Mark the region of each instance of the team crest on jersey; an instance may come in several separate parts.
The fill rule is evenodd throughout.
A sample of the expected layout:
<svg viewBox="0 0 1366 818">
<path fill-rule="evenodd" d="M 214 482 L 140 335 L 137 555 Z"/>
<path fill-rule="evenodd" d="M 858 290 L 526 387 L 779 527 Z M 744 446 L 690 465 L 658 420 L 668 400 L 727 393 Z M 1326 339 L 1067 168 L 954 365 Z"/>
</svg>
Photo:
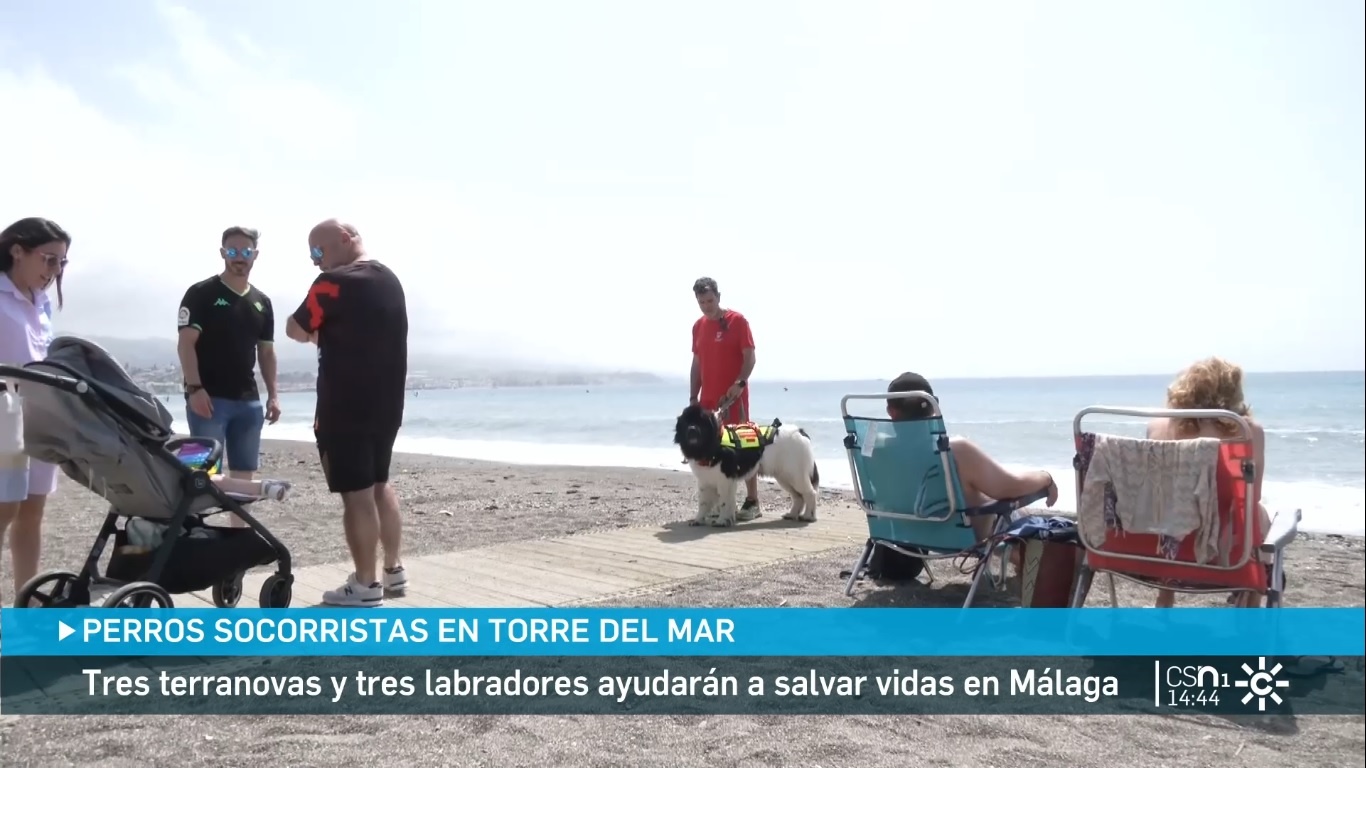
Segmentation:
<svg viewBox="0 0 1366 818">
<path fill-rule="evenodd" d="M 178 319 L 178 327 L 185 327 L 189 325 L 190 321 L 190 310 L 186 305 L 179 308 Z"/>
</svg>

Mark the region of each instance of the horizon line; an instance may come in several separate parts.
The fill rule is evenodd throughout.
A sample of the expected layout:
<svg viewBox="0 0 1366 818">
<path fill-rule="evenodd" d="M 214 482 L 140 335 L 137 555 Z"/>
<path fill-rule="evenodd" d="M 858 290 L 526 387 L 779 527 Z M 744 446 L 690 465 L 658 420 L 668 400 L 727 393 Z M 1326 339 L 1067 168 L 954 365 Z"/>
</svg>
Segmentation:
<svg viewBox="0 0 1366 818">
<path fill-rule="evenodd" d="M 1013 380 L 1026 381 L 1049 380 L 1070 380 L 1112 378 L 1174 378 L 1176 373 L 1168 372 L 1148 372 L 1144 373 L 1104 373 L 1025 375 L 1011 375 L 935 376 L 935 381 Z M 885 377 L 809 378 L 772 378 L 750 377 L 750 383 L 823 383 L 886 382 L 891 379 Z M 1305 369 L 1301 370 L 1244 370 L 1244 375 L 1326 375 L 1333 374 L 1366 376 L 1366 369 Z M 687 376 L 655 373 L 668 380 L 687 380 Z"/>
<path fill-rule="evenodd" d="M 682 373 L 654 371 L 618 365 L 574 365 L 526 358 L 509 360 L 490 357 L 489 361 L 495 361 L 507 367 L 506 373 L 517 372 L 519 366 L 544 370 L 539 374 L 575 374 L 605 376 L 649 375 L 665 380 L 687 380 L 688 376 Z M 935 376 L 937 380 L 948 381 L 995 380 L 1018 380 L 1124 378 L 1175 377 L 1175 372 L 1141 372 L 1137 373 L 1090 373 L 1023 375 L 951 375 Z M 888 380 L 887 376 L 865 377 L 832 378 L 764 377 L 750 377 L 751 383 L 820 383 L 883 382 Z M 1258 370 L 1244 369 L 1245 375 L 1294 375 L 1321 374 L 1366 375 L 1366 369 L 1332 369 Z M 94 334 L 84 337 L 90 340 L 145 342 L 160 341 L 160 336 L 126 336 Z M 421 357 L 468 357 L 477 359 L 482 357 L 475 353 L 459 352 L 418 353 Z"/>
<path fill-rule="evenodd" d="M 1109 375 L 1105 374 L 1025 376 L 961 376 L 936 378 L 936 382 L 1007 380 L 1022 381 L 1058 380 L 1126 379 L 1171 377 L 1170 373 L 1141 373 L 1137 374 Z M 750 378 L 752 384 L 776 385 L 791 384 L 886 383 L 885 378 L 801 379 L 762 379 Z M 439 391 L 445 389 L 488 388 L 511 389 L 542 389 L 579 388 L 585 384 L 519 384 L 494 387 L 423 387 L 422 391 Z M 1298 371 L 1261 371 L 1244 373 L 1255 375 L 1366 375 L 1366 370 L 1302 370 Z M 666 383 L 684 382 L 688 379 L 683 376 L 667 376 L 656 373 L 623 371 L 619 373 L 599 371 L 584 374 L 607 376 L 614 374 L 633 375 L 643 374 L 653 375 Z M 874 391 L 885 387 L 873 387 Z"/>
</svg>

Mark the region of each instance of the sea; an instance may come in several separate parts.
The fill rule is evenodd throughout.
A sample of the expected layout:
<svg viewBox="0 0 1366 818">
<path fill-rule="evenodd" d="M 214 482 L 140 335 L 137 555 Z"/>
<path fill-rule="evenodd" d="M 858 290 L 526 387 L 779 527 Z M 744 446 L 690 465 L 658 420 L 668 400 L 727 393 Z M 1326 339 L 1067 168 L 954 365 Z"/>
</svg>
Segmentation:
<svg viewBox="0 0 1366 818">
<path fill-rule="evenodd" d="M 397 451 L 522 464 L 686 469 L 672 441 L 675 419 L 688 400 L 685 381 L 649 384 L 422 390 L 409 393 Z M 1299 508 L 1303 512 L 1302 530 L 1357 535 L 1366 533 L 1362 502 L 1366 494 L 1366 400 L 1362 373 L 1246 374 L 1245 387 L 1254 415 L 1267 431 L 1267 473 L 1262 491 L 1270 510 Z M 1071 467 L 1073 421 L 1079 410 L 1091 406 L 1160 407 L 1170 378 L 1158 376 L 934 380 L 950 433 L 970 438 L 1001 463 L 1011 467 L 1049 469 L 1062 489 L 1058 509 L 1075 510 L 1075 481 Z M 751 385 L 751 417 L 759 423 L 781 418 L 783 425 L 804 427 L 816 447 L 823 487 L 852 488 L 852 477 L 843 444 L 842 400 L 848 395 L 884 393 L 886 381 L 801 382 L 755 381 Z M 282 394 L 282 420 L 264 429 L 266 439 L 312 441 L 313 392 Z M 1084 430 L 1143 436 L 1144 420 L 1091 415 L 1083 423 Z M 850 401 L 850 414 L 884 416 L 882 401 Z M 176 417 L 177 431 L 185 432 L 184 400 L 178 396 L 162 399 Z"/>
</svg>

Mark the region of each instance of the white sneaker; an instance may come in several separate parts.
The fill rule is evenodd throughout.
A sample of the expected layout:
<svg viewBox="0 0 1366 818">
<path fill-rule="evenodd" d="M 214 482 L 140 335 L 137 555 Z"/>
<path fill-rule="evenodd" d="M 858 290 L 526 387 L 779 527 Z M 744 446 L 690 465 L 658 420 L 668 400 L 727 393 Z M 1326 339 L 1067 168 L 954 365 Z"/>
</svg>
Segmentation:
<svg viewBox="0 0 1366 818">
<path fill-rule="evenodd" d="M 408 582 L 405 569 L 401 564 L 392 568 L 384 568 L 382 580 L 384 595 L 400 597 L 405 595 Z"/>
<path fill-rule="evenodd" d="M 322 599 L 324 605 L 344 607 L 378 607 L 383 604 L 384 594 L 383 586 L 378 581 L 367 586 L 358 582 L 354 572 L 348 576 L 346 583 L 334 590 L 324 592 Z"/>
</svg>

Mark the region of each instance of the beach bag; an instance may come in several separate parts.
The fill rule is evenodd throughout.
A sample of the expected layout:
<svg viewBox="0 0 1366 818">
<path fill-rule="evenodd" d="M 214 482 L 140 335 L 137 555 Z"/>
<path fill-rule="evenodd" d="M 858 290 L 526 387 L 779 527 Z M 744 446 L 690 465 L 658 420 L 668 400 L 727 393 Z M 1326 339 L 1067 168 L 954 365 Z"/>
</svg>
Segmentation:
<svg viewBox="0 0 1366 818">
<path fill-rule="evenodd" d="M 0 469 L 25 469 L 28 465 L 28 457 L 25 450 L 22 399 L 13 389 L 0 382 L 0 421 Z"/>
<path fill-rule="evenodd" d="M 1018 558 L 1016 568 L 1020 584 L 1020 608 L 1070 608 L 1085 550 L 1074 542 L 1028 538 L 1015 540 L 1013 556 Z"/>
<path fill-rule="evenodd" d="M 919 557 L 907 555 L 880 545 L 875 547 L 866 569 L 867 576 L 872 579 L 894 581 L 910 581 L 919 576 L 924 567 L 924 560 Z"/>
</svg>

